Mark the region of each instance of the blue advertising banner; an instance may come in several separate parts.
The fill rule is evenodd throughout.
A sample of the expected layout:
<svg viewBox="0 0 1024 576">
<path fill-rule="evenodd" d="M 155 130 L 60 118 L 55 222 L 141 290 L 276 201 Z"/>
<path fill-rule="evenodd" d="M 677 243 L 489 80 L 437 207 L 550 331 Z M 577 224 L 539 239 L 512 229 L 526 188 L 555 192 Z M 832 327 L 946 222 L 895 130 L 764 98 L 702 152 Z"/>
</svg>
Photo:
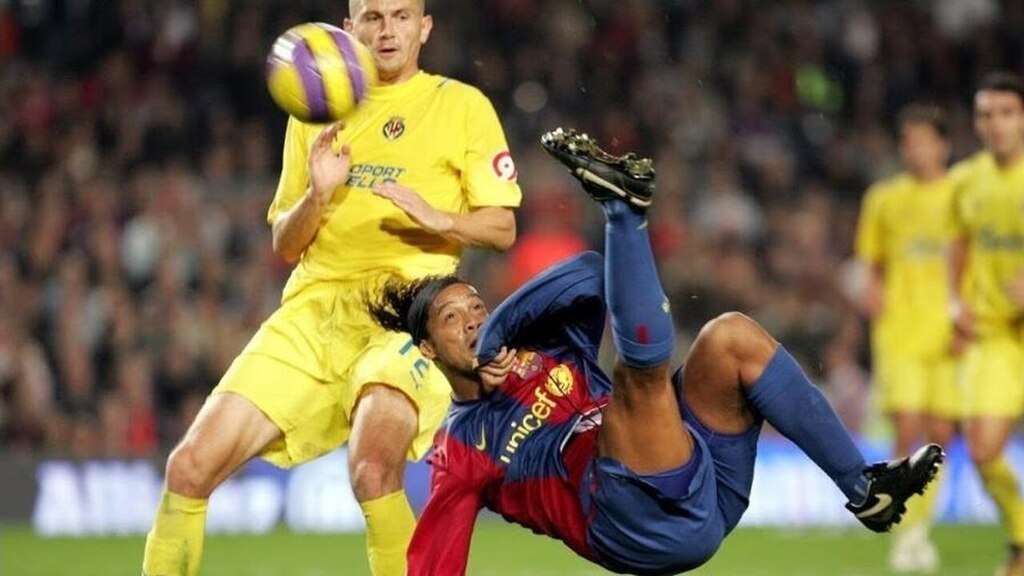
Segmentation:
<svg viewBox="0 0 1024 576">
<path fill-rule="evenodd" d="M 291 470 L 283 470 L 256 460 L 216 491 L 210 501 L 207 529 L 212 533 L 265 533 L 281 524 L 296 532 L 351 532 L 364 530 L 362 514 L 350 489 L 346 453 L 343 449 Z M 31 520 L 34 528 L 40 535 L 55 536 L 122 534 L 144 534 L 149 528 L 163 482 L 158 467 L 151 461 L 45 461 L 36 467 L 36 490 Z M 765 436 L 760 444 L 750 507 L 741 525 L 756 526 L 842 526 L 856 522 L 843 506 L 844 498 L 828 478 L 792 444 L 778 437 Z M 942 522 L 987 523 L 996 521 L 995 511 L 971 466 L 961 441 L 947 447 L 948 459 L 938 488 L 937 517 Z M 408 465 L 405 484 L 413 507 L 419 511 L 427 497 L 429 468 L 423 462 Z M 1019 438 L 1011 444 L 1009 457 L 1019 472 L 1024 474 L 1024 445 Z M 874 443 L 861 446 L 871 461 L 886 458 L 888 448 Z"/>
</svg>

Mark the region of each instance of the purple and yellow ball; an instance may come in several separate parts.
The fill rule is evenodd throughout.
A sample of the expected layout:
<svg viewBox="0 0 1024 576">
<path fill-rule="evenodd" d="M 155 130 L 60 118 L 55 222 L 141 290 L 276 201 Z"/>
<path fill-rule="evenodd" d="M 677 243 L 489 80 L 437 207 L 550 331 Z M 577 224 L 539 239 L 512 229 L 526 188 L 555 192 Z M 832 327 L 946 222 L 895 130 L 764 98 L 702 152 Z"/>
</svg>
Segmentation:
<svg viewBox="0 0 1024 576">
<path fill-rule="evenodd" d="M 353 111 L 366 97 L 370 87 L 377 83 L 377 73 L 370 50 L 352 35 L 337 27 L 322 23 L 306 23 L 291 28 L 276 39 L 267 58 L 266 74 L 268 89 L 275 103 L 283 110 L 303 122 L 322 123 L 339 120 Z"/>
</svg>

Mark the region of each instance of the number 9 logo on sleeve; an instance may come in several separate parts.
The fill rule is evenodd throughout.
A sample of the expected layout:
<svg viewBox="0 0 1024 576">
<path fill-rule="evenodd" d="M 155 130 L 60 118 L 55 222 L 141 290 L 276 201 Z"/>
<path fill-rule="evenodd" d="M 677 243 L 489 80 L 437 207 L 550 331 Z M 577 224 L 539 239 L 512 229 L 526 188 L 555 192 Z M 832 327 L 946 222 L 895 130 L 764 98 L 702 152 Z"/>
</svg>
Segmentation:
<svg viewBox="0 0 1024 576">
<path fill-rule="evenodd" d="M 492 167 L 497 177 L 502 180 L 511 182 L 516 180 L 517 174 L 517 169 L 514 161 L 509 151 L 505 150 L 495 155 L 492 160 Z"/>
</svg>

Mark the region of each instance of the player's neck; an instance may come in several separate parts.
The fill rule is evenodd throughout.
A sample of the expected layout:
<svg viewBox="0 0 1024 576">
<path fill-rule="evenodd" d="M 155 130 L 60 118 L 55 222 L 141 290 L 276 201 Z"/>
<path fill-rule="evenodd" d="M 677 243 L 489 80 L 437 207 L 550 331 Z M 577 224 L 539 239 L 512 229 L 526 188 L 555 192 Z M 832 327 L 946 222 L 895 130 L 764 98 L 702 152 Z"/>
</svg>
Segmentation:
<svg viewBox="0 0 1024 576">
<path fill-rule="evenodd" d="M 918 182 L 925 183 L 929 183 L 940 179 L 945 175 L 945 170 L 943 166 L 937 166 L 913 171 L 913 176 Z"/>
<path fill-rule="evenodd" d="M 1024 158 L 1024 148 L 1019 148 L 1007 154 L 1000 154 L 996 152 L 992 152 L 993 157 L 997 165 L 1001 169 L 1006 169 L 1014 166 Z"/>
<path fill-rule="evenodd" d="M 441 370 L 447 379 L 452 390 L 452 396 L 455 401 L 466 402 L 477 400 L 484 396 L 488 391 L 480 380 L 476 378 L 471 378 L 465 375 L 447 370 L 442 367 Z"/>
<path fill-rule="evenodd" d="M 392 77 L 385 77 L 381 76 L 378 83 L 382 86 L 393 86 L 404 82 L 414 77 L 419 71 L 418 65 L 417 67 L 401 71 Z"/>
</svg>

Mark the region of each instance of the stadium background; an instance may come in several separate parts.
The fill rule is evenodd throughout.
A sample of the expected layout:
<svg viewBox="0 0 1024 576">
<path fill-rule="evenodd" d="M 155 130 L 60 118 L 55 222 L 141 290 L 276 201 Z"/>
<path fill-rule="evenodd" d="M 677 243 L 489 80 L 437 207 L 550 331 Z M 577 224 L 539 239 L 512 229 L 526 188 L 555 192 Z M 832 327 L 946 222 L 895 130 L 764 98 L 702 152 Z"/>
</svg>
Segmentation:
<svg viewBox="0 0 1024 576">
<path fill-rule="evenodd" d="M 276 183 L 285 117 L 272 105 L 263 84 L 263 59 L 275 35 L 304 20 L 342 21 L 345 1 L 0 0 L 0 486 L 0 574 L 134 573 L 143 540 L 42 540 L 31 531 L 55 534 L 136 533 L 147 526 L 162 459 L 237 351 L 275 306 L 289 269 L 272 255 L 264 215 Z M 496 299 L 554 259 L 599 244 L 601 219 L 535 143 L 541 131 L 559 125 L 583 128 L 616 151 L 638 150 L 657 159 L 660 196 L 650 224 L 662 275 L 675 307 L 681 354 L 705 319 L 736 308 L 754 316 L 794 352 L 876 457 L 885 453 L 888 431 L 872 408 L 865 325 L 846 298 L 859 284 L 849 262 L 860 197 L 869 182 L 898 168 L 892 122 L 898 107 L 925 97 L 950 109 L 955 158 L 975 150 L 968 105 L 974 80 L 991 69 L 1024 70 L 1024 3 L 1011 0 L 783 0 L 433 0 L 435 27 L 423 67 L 479 86 L 495 103 L 507 132 L 525 194 L 517 246 L 506 256 L 470 254 L 463 272 Z M 750 524 L 832 525 L 826 532 L 775 528 L 742 530 L 721 573 L 771 573 L 772 551 L 791 567 L 777 573 L 822 573 L 820 566 L 853 545 L 869 551 L 849 559 L 853 574 L 883 574 L 885 542 L 850 530 L 834 492 L 767 431 Z M 279 525 L 303 531 L 341 530 L 347 507 L 341 454 L 335 454 L 304 475 L 320 479 L 296 495 L 298 480 L 262 466 L 251 467 L 214 507 L 210 522 L 223 531 L 260 532 Z M 951 476 L 941 501 L 944 520 L 982 523 L 982 528 L 951 524 L 939 532 L 947 567 L 987 573 L 1001 555 L 1001 532 L 987 526 L 993 515 L 955 445 Z M 297 537 L 277 531 L 240 545 L 237 558 L 292 556 L 303 541 L 346 553 L 289 573 L 363 573 L 360 543 L 336 537 Z M 476 551 L 472 573 L 545 573 L 547 555 L 528 560 L 538 545 L 558 562 L 567 555 L 511 529 L 487 526 L 479 546 L 497 542 L 494 553 Z M 215 568 L 222 540 L 210 538 L 211 574 L 283 573 L 246 569 L 240 559 Z M 80 558 L 73 571 L 47 567 L 44 559 Z M 422 467 L 410 471 L 412 492 L 422 485 Z"/>
</svg>

